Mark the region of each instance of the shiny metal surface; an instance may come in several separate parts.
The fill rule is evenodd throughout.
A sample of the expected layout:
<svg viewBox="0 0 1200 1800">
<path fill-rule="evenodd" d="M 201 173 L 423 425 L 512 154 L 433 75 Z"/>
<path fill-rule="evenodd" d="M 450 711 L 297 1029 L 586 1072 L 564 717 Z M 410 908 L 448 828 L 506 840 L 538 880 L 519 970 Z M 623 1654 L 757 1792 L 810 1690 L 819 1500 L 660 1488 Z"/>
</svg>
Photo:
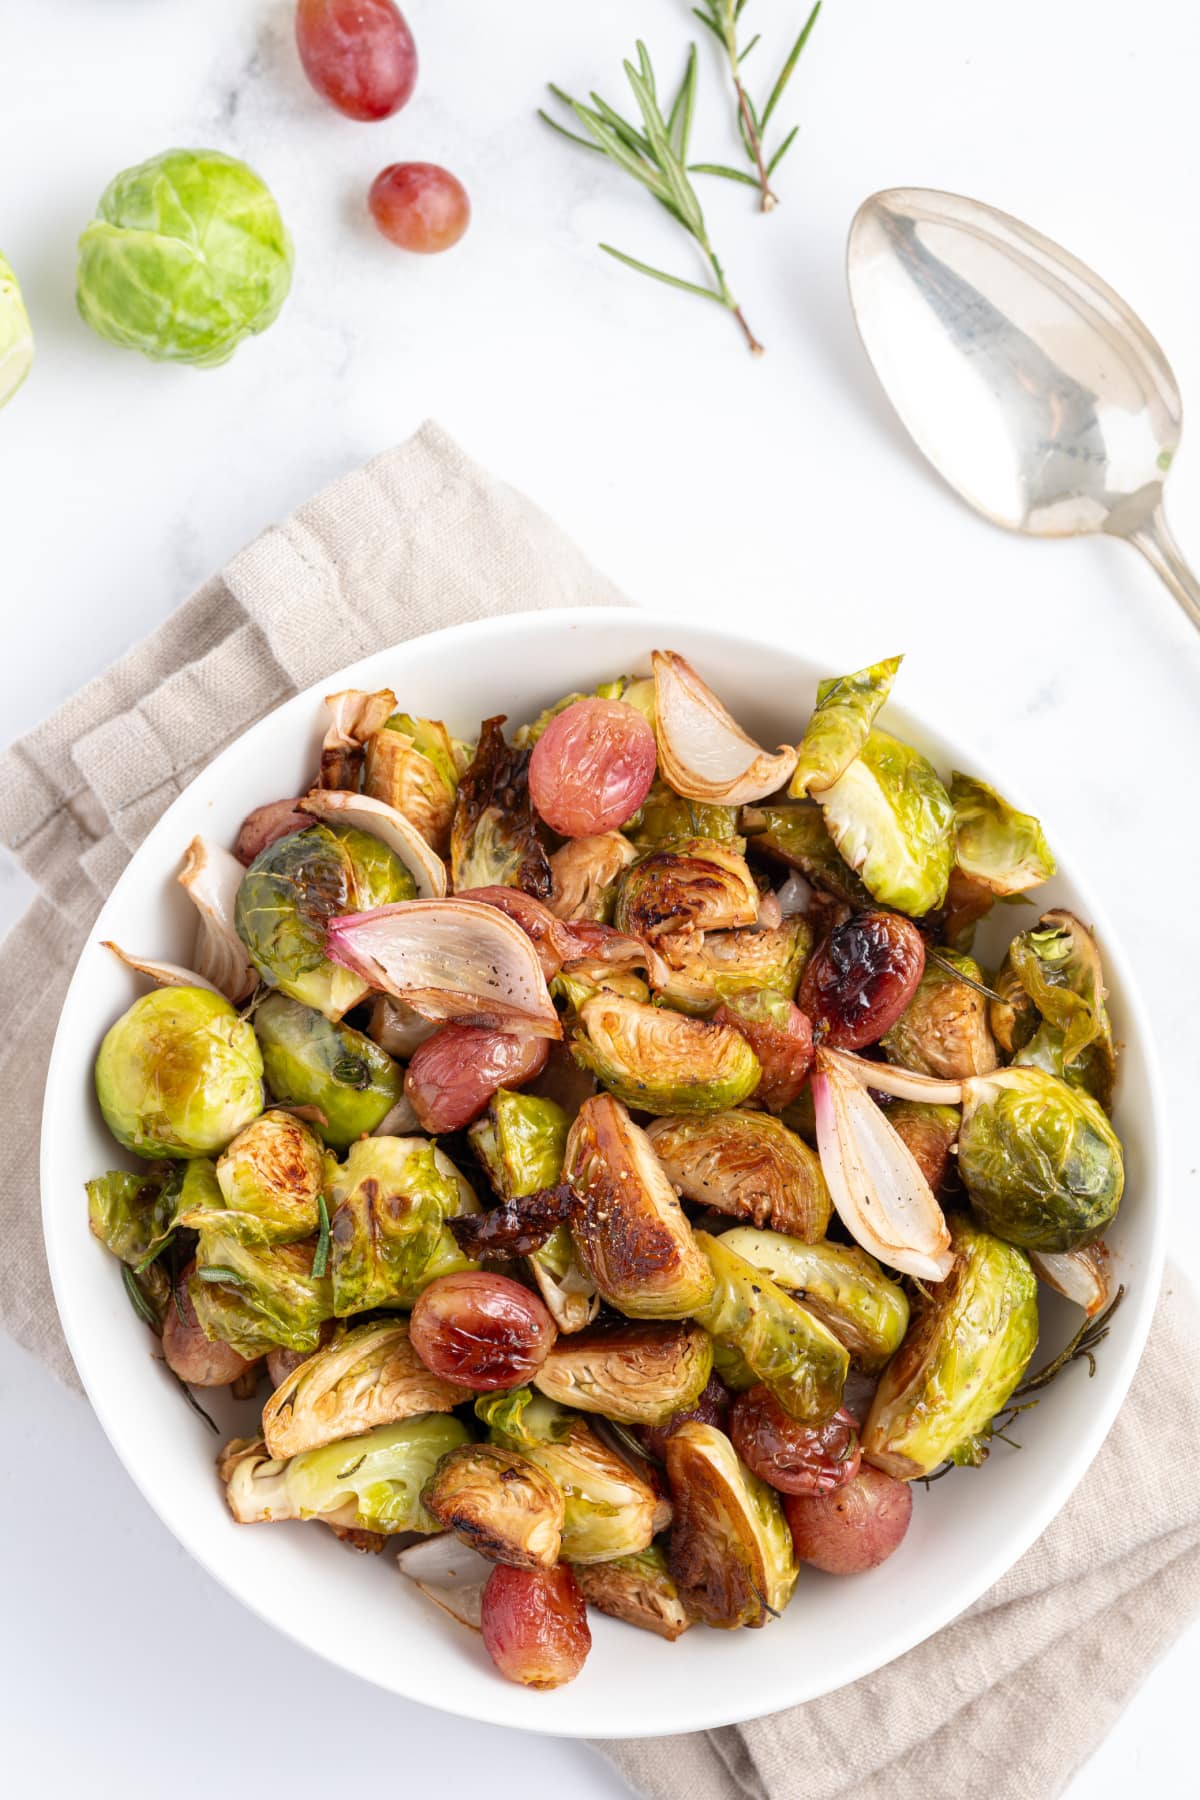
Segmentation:
<svg viewBox="0 0 1200 1800">
<path fill-rule="evenodd" d="M 1182 403 L 1175 377 L 1158 343 L 1120 297 L 1078 259 L 1016 219 L 974 200 L 934 190 L 893 188 L 873 195 L 859 208 L 849 233 L 847 271 L 852 306 L 864 346 L 898 415 L 932 465 L 970 504 L 1000 526 L 1034 535 L 1063 536 L 1100 532 L 1124 538 L 1140 549 L 1199 629 L 1200 587 L 1168 531 L 1162 508 L 1162 489 L 1182 430 Z"/>
</svg>

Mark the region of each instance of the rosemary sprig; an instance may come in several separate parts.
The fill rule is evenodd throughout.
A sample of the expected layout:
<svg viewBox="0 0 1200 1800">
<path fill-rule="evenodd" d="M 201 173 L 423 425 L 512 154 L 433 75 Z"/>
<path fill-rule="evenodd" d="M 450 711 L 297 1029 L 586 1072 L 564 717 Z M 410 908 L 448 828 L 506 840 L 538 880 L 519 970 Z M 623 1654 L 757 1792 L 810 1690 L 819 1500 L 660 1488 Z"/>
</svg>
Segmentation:
<svg viewBox="0 0 1200 1800">
<path fill-rule="evenodd" d="M 681 85 L 664 113 L 658 95 L 654 71 L 645 44 L 637 41 L 637 66 L 627 59 L 623 67 L 638 108 L 641 126 L 623 117 L 594 91 L 585 105 L 551 83 L 550 92 L 572 113 L 589 135 L 583 138 L 539 108 L 539 115 L 547 125 L 576 144 L 605 155 L 624 172 L 644 186 L 697 244 L 713 280 L 705 286 L 652 266 L 606 243 L 599 246 L 604 252 L 629 267 L 663 283 L 713 301 L 727 309 L 737 321 L 754 356 L 763 352 L 728 284 L 720 260 L 712 247 L 700 203 L 689 177 L 687 161 L 696 90 L 697 58 L 695 46 L 691 44 Z"/>
<path fill-rule="evenodd" d="M 1060 1354 L 1024 1381 L 1015 1391 L 1013 1398 L 1017 1400 L 1048 1385 L 1064 1368 L 1077 1359 L 1086 1359 L 1089 1365 L 1089 1378 L 1095 1376 L 1096 1368 L 1094 1352 L 1098 1346 L 1109 1334 L 1112 1319 L 1126 1293 L 1122 1284 L 1107 1308 L 1095 1318 L 1087 1319 Z"/>
<path fill-rule="evenodd" d="M 779 202 L 771 186 L 771 178 L 796 138 L 799 127 L 794 126 L 770 156 L 764 146 L 767 129 L 807 43 L 821 9 L 821 0 L 817 0 L 789 53 L 761 110 L 756 107 L 742 79 L 742 65 L 760 39 L 758 33 L 744 46 L 738 46 L 738 28 L 747 0 L 703 0 L 691 10 L 718 41 L 727 60 L 736 98 L 738 128 L 753 174 L 718 164 L 691 164 L 692 172 L 713 174 L 758 188 L 761 212 L 770 212 Z"/>
<path fill-rule="evenodd" d="M 311 1273 L 314 1279 L 321 1279 L 326 1275 L 330 1249 L 330 1219 L 324 1194 L 320 1193 L 317 1198 L 319 1221 L 318 1241 L 314 1251 Z"/>
</svg>

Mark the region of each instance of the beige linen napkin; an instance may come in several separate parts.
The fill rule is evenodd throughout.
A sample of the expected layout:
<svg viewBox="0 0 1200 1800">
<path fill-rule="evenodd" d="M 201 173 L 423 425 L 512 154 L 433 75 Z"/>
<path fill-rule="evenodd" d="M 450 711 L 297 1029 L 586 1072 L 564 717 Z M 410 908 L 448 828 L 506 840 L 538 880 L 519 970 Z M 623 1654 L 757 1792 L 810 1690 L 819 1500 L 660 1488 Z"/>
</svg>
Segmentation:
<svg viewBox="0 0 1200 1800">
<path fill-rule="evenodd" d="M 136 845 L 197 769 L 264 712 L 358 656 L 424 631 L 484 614 L 621 599 L 527 500 L 481 473 L 432 425 L 413 440 L 338 481 L 239 555 L 151 637 L 0 759 L 0 834 L 38 886 L 39 898 L 0 948 L 0 1018 L 22 1022 L 0 1042 L 0 1083 L 6 1151 L 5 1254 L 0 1261 L 0 1324 L 67 1380 L 76 1380 L 50 1294 L 39 1226 L 37 1144 L 46 1063 L 65 986 L 95 913 Z M 1191 1379 L 1200 1322 L 1171 1281 L 1133 1391 L 1103 1452 L 1068 1508 L 1020 1563 L 963 1619 L 875 1676 L 814 1704 L 743 1726 L 677 1739 L 599 1745 L 631 1782 L 654 1800 L 907 1800 L 970 1800 L 1049 1800 L 1095 1743 L 1200 1597 L 1200 1507 L 1192 1480 L 1200 1434 L 1200 1397 Z"/>
</svg>

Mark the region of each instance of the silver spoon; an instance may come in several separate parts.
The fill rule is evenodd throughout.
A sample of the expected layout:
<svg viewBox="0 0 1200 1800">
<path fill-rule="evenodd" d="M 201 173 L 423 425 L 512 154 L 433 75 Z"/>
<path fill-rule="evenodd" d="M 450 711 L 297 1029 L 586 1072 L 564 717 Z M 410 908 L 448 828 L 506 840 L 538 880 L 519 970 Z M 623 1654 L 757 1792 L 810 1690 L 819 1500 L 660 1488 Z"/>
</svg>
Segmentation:
<svg viewBox="0 0 1200 1800">
<path fill-rule="evenodd" d="M 849 232 L 847 273 L 852 307 L 864 346 L 900 419 L 934 467 L 977 511 L 1006 528 L 1046 537 L 1102 532 L 1124 538 L 1140 550 L 1199 629 L 1200 586 L 1170 534 L 1163 511 L 1161 491 L 1183 428 L 1179 385 L 1158 343 L 1121 298 L 1077 258 L 1018 220 L 979 202 L 941 191 L 909 188 L 878 192 L 860 206 Z"/>
</svg>

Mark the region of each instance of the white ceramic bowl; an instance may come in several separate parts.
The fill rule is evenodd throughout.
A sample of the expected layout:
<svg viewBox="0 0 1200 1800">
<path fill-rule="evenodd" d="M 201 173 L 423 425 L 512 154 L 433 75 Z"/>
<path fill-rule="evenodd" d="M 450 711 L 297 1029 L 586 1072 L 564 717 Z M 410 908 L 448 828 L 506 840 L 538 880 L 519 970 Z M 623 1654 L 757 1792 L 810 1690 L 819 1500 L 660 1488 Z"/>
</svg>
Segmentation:
<svg viewBox="0 0 1200 1800">
<path fill-rule="evenodd" d="M 1116 1035 L 1124 1046 L 1116 1120 L 1127 1151 L 1126 1201 L 1111 1237 L 1116 1273 L 1129 1290 L 1091 1381 L 1077 1364 L 1020 1420 L 1021 1453 L 997 1445 L 987 1465 L 916 1491 L 912 1526 L 898 1554 L 875 1572 L 841 1581 L 806 1570 L 787 1615 L 765 1630 L 732 1634 L 695 1629 L 673 1645 L 600 1617 L 593 1620 L 594 1649 L 579 1680 L 546 1695 L 508 1685 L 492 1670 L 478 1637 L 444 1617 L 399 1575 L 390 1556 L 357 1558 L 313 1526 L 239 1527 L 229 1517 L 213 1469 L 216 1440 L 183 1402 L 130 1309 L 114 1262 L 87 1232 L 83 1182 L 124 1160 L 105 1132 L 92 1093 L 92 1064 L 103 1030 L 144 988 L 99 944 L 109 937 L 131 951 L 187 961 L 193 921 L 175 876 L 182 850 L 196 832 L 229 843 L 250 807 L 297 791 L 316 761 L 323 693 L 350 686 L 394 688 L 404 704 L 472 736 L 480 719 L 503 709 L 516 722 L 561 695 L 621 671 L 646 667 L 651 647 L 672 646 L 691 658 L 742 722 L 769 746 L 796 736 L 827 666 L 774 646 L 621 609 L 521 615 L 452 628 L 364 659 L 282 706 L 232 745 L 175 801 L 134 857 L 96 923 L 65 1002 L 47 1082 L 42 1155 L 44 1226 L 55 1291 L 73 1356 L 104 1429 L 143 1495 L 178 1538 L 239 1600 L 314 1652 L 398 1695 L 485 1721 L 565 1735 L 651 1735 L 724 1725 L 811 1699 L 873 1671 L 951 1621 L 1011 1566 L 1062 1507 L 1099 1447 L 1129 1386 L 1148 1328 L 1161 1276 L 1166 1208 L 1160 1160 L 1163 1137 L 1148 1029 L 1121 951 L 1050 818 L 1046 828 L 1064 869 L 1043 895 L 1096 923 L 1105 957 Z M 1005 770 L 982 767 L 968 749 L 953 747 L 895 706 L 889 719 L 945 769 L 961 766 L 1006 788 Z M 1042 1356 L 1064 1343 L 1079 1315 L 1051 1295 L 1043 1308 Z M 247 1430 L 246 1408 L 218 1405 L 222 1428 Z M 1042 794 L 1011 797 L 1043 814 L 1054 780 Z M 1012 932 L 1022 916 L 1004 910 L 1001 924 Z"/>
</svg>

